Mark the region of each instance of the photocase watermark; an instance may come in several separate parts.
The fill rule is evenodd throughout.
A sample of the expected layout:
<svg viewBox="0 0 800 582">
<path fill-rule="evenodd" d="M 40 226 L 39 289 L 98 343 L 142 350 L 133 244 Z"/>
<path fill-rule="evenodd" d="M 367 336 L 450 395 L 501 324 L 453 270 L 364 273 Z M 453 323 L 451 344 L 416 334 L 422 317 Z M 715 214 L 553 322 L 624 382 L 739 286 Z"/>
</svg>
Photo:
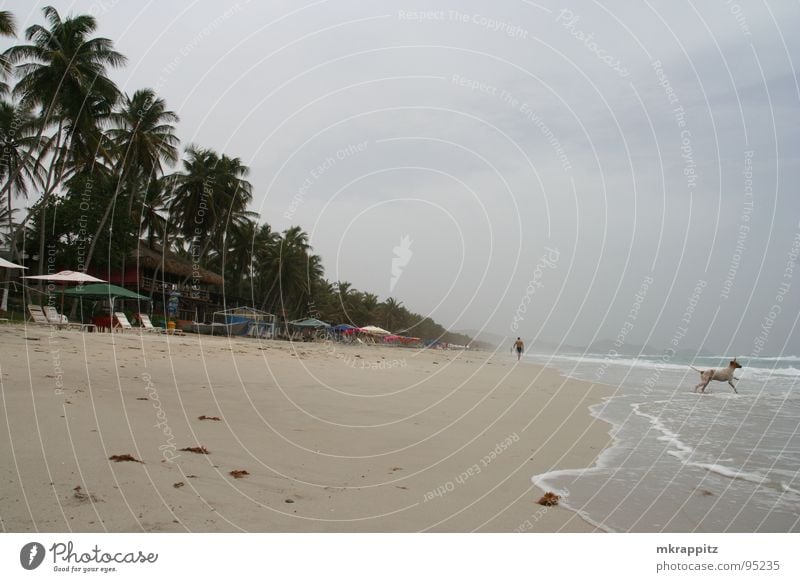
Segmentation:
<svg viewBox="0 0 800 582">
<path fill-rule="evenodd" d="M 50 351 L 55 381 L 54 395 L 59 396 L 64 396 L 64 382 L 63 384 L 64 372 L 61 357 L 61 353 L 57 336 L 60 325 L 51 325 L 48 334 L 48 344 Z M 42 306 L 42 310 L 49 309 L 51 313 L 45 313 L 45 317 L 52 324 L 62 324 L 66 318 L 56 310 L 56 288 L 54 282 L 48 282 L 47 287 L 47 306 Z M 55 266 L 57 250 L 56 245 L 48 244 L 46 252 L 47 256 L 46 261 L 46 270 L 48 275 L 53 275 L 55 271 Z M 58 319 L 61 321 L 51 321 L 52 313 L 58 313 Z"/>
<path fill-rule="evenodd" d="M 52 559 L 52 568 L 54 572 L 67 573 L 117 573 L 120 565 L 151 564 L 157 562 L 160 554 L 152 552 L 146 553 L 140 550 L 134 551 L 105 551 L 95 544 L 93 548 L 83 551 L 77 549 L 71 540 L 65 543 L 56 541 L 48 550 Z M 37 546 L 35 558 L 38 562 L 37 567 L 45 557 L 44 547 L 40 544 L 34 543 L 23 546 L 23 553 L 31 546 Z M 23 554 L 20 557 L 23 567 L 27 569 L 33 569 L 33 567 L 25 566 Z"/>
<path fill-rule="evenodd" d="M 441 10 L 413 11 L 399 10 L 397 14 L 398 20 L 416 22 L 454 22 L 466 24 L 472 24 L 486 29 L 492 32 L 499 32 L 510 38 L 528 39 L 529 30 L 505 21 L 478 13 L 466 13 L 455 10 Z"/>
<path fill-rule="evenodd" d="M 156 410 L 156 416 L 159 422 L 154 425 L 154 428 L 159 428 L 166 438 L 166 443 L 158 447 L 166 461 L 172 463 L 181 455 L 177 453 L 177 447 L 174 440 L 174 436 L 168 422 L 168 419 L 162 405 L 156 388 L 152 381 L 150 374 L 146 373 L 141 376 L 145 383 L 145 390 L 148 394 L 148 398 L 153 401 L 153 406 Z"/>
<path fill-rule="evenodd" d="M 553 150 L 562 166 L 563 170 L 568 171 L 572 170 L 572 165 L 561 143 L 547 124 L 534 110 L 528 103 L 524 102 L 518 107 L 521 114 L 537 128 Z M 503 98 L 514 107 L 517 100 L 507 93 Z"/>
<path fill-rule="evenodd" d="M 793 277 L 795 269 L 798 265 L 798 256 L 800 256 L 800 230 L 795 235 L 788 251 L 781 282 L 776 292 L 773 305 L 769 308 L 768 312 L 763 318 L 758 336 L 754 340 L 754 346 L 750 356 L 753 357 L 759 357 L 765 346 L 775 322 L 779 316 L 783 309 L 783 302 L 785 297 L 791 289 Z M 800 222 L 796 227 L 800 229 Z"/>
<path fill-rule="evenodd" d="M 394 256 L 391 262 L 391 275 L 389 288 L 392 292 L 403 273 L 404 268 L 408 265 L 413 255 L 411 248 L 413 241 L 408 234 L 401 236 L 399 244 L 393 248 L 393 252 Z"/>
<path fill-rule="evenodd" d="M 515 332 L 518 331 L 519 325 L 524 320 L 527 313 L 527 307 L 531 302 L 536 292 L 544 286 L 542 279 L 546 269 L 556 269 L 559 260 L 560 254 L 558 249 L 545 248 L 546 253 L 542 255 L 536 264 L 531 278 L 526 287 L 525 293 L 521 299 L 510 326 L 511 331 Z"/>
<path fill-rule="evenodd" d="M 449 10 L 448 13 L 449 20 L 464 23 L 470 23 L 487 29 L 493 32 L 499 32 L 510 38 L 516 38 L 527 39 L 529 31 L 518 25 L 514 25 L 508 22 L 477 13 L 469 14 L 460 12 L 456 10 Z"/>
<path fill-rule="evenodd" d="M 155 84 L 154 91 L 157 94 L 163 94 L 162 89 L 171 75 L 176 71 L 183 61 L 205 41 L 228 20 L 241 11 L 245 5 L 249 4 L 251 0 L 245 0 L 242 2 L 238 2 L 226 9 L 222 14 L 200 29 L 189 42 L 182 46 L 179 50 L 179 54 L 175 55 L 162 69 L 161 74 Z"/>
<path fill-rule="evenodd" d="M 627 336 L 633 329 L 638 318 L 641 307 L 654 280 L 652 276 L 645 276 L 640 285 L 634 297 L 634 301 L 623 323 L 614 340 L 613 347 L 606 354 L 602 363 L 595 374 L 596 379 L 600 380 L 602 378 L 615 357 L 619 355 L 618 351 L 625 344 Z"/>
<path fill-rule="evenodd" d="M 683 161 L 683 172 L 686 182 L 687 191 L 691 192 L 696 188 L 697 184 L 698 175 L 696 171 L 696 163 L 693 156 L 692 133 L 687 127 L 686 112 L 682 106 L 678 97 L 672 86 L 660 60 L 655 60 L 651 64 L 659 84 L 664 90 L 672 110 L 674 120 L 680 132 L 680 145 L 681 157 Z"/>
<path fill-rule="evenodd" d="M 423 499 L 424 503 L 430 501 L 437 497 L 441 497 L 455 490 L 457 486 L 465 484 L 471 478 L 478 475 L 503 453 L 511 447 L 514 443 L 519 442 L 520 436 L 515 432 L 496 444 L 494 448 L 480 459 L 478 463 L 475 463 L 462 472 L 452 480 L 450 480 L 425 493 Z"/>
<path fill-rule="evenodd" d="M 37 542 L 31 542 L 24 545 L 20 552 L 20 565 L 26 570 L 33 570 L 40 566 L 44 559 L 46 554 L 44 546 Z"/>
<path fill-rule="evenodd" d="M 209 199 L 213 199 L 214 188 L 215 184 L 214 177 L 210 176 L 203 181 L 202 190 L 197 212 L 194 219 L 194 232 L 190 242 L 191 272 L 191 290 L 190 295 L 192 299 L 196 299 L 200 298 L 200 292 L 201 270 L 200 264 L 202 256 L 202 248 L 201 243 L 207 235 L 204 227 L 206 215 L 209 211 Z"/>
<path fill-rule="evenodd" d="M 630 72 L 622 64 L 622 60 L 612 55 L 606 50 L 599 46 L 595 39 L 595 33 L 587 33 L 576 26 L 581 21 L 581 16 L 568 9 L 561 9 L 556 17 L 555 21 L 560 24 L 565 29 L 576 39 L 583 43 L 586 48 L 600 61 L 617 73 L 621 77 L 625 78 L 630 76 Z"/>
<path fill-rule="evenodd" d="M 91 16 L 96 17 L 106 13 L 113 9 L 118 3 L 119 5 L 120 0 L 98 0 L 93 2 L 88 9 L 88 12 Z"/>
<path fill-rule="evenodd" d="M 754 150 L 746 150 L 745 155 L 743 174 L 744 178 L 744 200 L 737 237 L 737 242 L 730 263 L 726 278 L 721 291 L 720 298 L 724 299 L 728 298 L 736 277 L 741 261 L 742 255 L 746 247 L 746 243 L 750 230 L 749 224 L 754 205 L 753 200 L 752 161 L 754 154 Z"/>
<path fill-rule="evenodd" d="M 748 22 L 741 5 L 733 0 L 724 0 L 724 4 L 729 7 L 729 12 L 734 18 L 740 30 L 745 38 L 751 38 L 752 34 Z"/>
<path fill-rule="evenodd" d="M 80 196 L 79 208 L 81 212 L 78 223 L 79 229 L 77 235 L 77 255 L 78 271 L 85 272 L 86 266 L 86 243 L 89 239 L 88 226 L 88 218 L 87 214 L 90 209 L 93 196 L 94 186 L 94 180 L 88 175 Z"/>
<path fill-rule="evenodd" d="M 500 99 L 503 103 L 518 112 L 539 131 L 553 151 L 561 164 L 563 170 L 568 172 L 572 170 L 572 165 L 560 141 L 549 126 L 534 109 L 532 105 L 519 99 L 508 91 L 484 81 L 468 78 L 458 74 L 454 74 L 450 77 L 452 83 L 464 88 Z"/>
<path fill-rule="evenodd" d="M 50 333 L 48 340 L 49 346 L 56 346 L 50 350 L 55 380 L 55 384 L 54 395 L 60 396 L 64 395 L 64 381 L 63 383 L 64 373 L 61 358 L 61 353 L 60 348 L 57 347 L 59 342 L 55 338 L 54 334 Z"/>
<path fill-rule="evenodd" d="M 338 360 L 353 369 L 368 371 L 383 371 L 408 367 L 407 362 L 405 358 L 384 359 L 372 361 L 362 357 L 358 354 L 352 353 L 339 349 L 339 344 L 332 340 L 328 339 L 325 344 L 327 354 L 332 355 Z"/>
<path fill-rule="evenodd" d="M 335 154 L 327 156 L 326 158 L 315 165 L 312 169 L 308 171 L 303 181 L 298 188 L 283 216 L 288 220 L 292 219 L 300 205 L 304 204 L 307 195 L 313 185 L 338 164 L 354 155 L 364 152 L 368 148 L 369 142 L 364 141 L 354 144 L 350 144 L 336 151 Z"/>
</svg>

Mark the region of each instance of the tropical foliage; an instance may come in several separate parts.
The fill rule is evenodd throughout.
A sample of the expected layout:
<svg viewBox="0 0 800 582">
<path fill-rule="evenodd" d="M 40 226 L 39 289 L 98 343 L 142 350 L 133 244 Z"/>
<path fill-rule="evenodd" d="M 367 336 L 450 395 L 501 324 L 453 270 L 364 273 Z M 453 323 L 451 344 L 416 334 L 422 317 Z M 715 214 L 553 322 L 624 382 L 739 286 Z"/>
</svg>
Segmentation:
<svg viewBox="0 0 800 582">
<path fill-rule="evenodd" d="M 446 330 L 428 318 L 412 313 L 395 297 L 380 301 L 376 295 L 354 289 L 349 282 L 326 280 L 320 257 L 313 252 L 308 235 L 297 225 L 279 233 L 248 208 L 254 192 L 242 159 L 191 143 L 182 151 L 174 126 L 180 119 L 150 87 L 126 95 L 111 81 L 111 72 L 127 63 L 111 40 L 95 36 L 97 21 L 90 15 L 63 16 L 50 6 L 43 9 L 44 24 L 36 24 L 24 30 L 24 40 L 0 54 L 0 210 L 1 229 L 14 257 L 35 256 L 42 274 L 47 259 L 77 270 L 109 271 L 123 269 L 139 242 L 194 260 L 201 267 L 224 275 L 225 296 L 290 319 L 312 315 L 330 321 L 380 325 L 392 331 L 430 338 L 442 337 L 462 343 L 469 338 L 446 335 Z M 39 194 L 21 221 L 14 222 L 13 199 L 27 199 L 33 192 Z M 12 13 L 0 11 L 0 36 L 16 37 L 17 31 Z"/>
</svg>

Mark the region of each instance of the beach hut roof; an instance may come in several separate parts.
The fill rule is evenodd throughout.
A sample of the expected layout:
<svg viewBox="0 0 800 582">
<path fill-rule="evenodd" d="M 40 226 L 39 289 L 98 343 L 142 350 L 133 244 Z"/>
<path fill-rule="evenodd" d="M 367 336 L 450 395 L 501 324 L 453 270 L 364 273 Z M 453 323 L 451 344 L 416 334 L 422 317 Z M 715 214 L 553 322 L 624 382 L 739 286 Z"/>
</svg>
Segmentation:
<svg viewBox="0 0 800 582">
<path fill-rule="evenodd" d="M 159 269 L 166 273 L 185 277 L 198 276 L 201 282 L 219 286 L 223 285 L 224 280 L 221 275 L 202 268 L 194 268 L 191 262 L 170 251 L 166 251 L 157 245 L 150 247 L 143 241 L 139 241 L 138 249 L 133 252 L 133 257 L 141 266 L 154 270 Z"/>
</svg>

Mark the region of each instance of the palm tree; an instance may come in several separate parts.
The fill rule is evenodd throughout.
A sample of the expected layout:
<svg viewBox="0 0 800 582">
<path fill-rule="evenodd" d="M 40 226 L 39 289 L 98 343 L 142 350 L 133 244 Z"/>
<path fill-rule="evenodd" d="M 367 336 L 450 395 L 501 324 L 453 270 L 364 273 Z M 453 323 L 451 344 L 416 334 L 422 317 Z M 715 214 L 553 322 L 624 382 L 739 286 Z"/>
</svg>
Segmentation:
<svg viewBox="0 0 800 582">
<path fill-rule="evenodd" d="M 226 294 L 232 294 L 240 298 L 244 294 L 248 285 L 252 288 L 254 271 L 253 266 L 253 248 L 258 229 L 258 225 L 254 217 L 238 217 L 231 222 L 225 237 L 225 247 L 222 253 L 217 256 L 214 265 L 225 275 L 226 287 Z"/>
<path fill-rule="evenodd" d="M 0 36 L 16 37 L 16 23 L 13 14 L 8 11 L 0 11 Z M 6 95 L 9 89 L 7 84 L 1 81 L 8 76 L 12 69 L 12 64 L 4 57 L 0 55 L 0 95 Z"/>
<path fill-rule="evenodd" d="M 107 204 L 106 209 L 92 240 L 86 259 L 85 269 L 91 262 L 99 235 L 104 228 L 123 188 L 127 190 L 128 197 L 127 214 L 132 217 L 134 199 L 143 204 L 142 197 L 151 181 L 156 180 L 163 174 L 163 162 L 172 165 L 177 161 L 179 140 L 174 132 L 178 117 L 174 112 L 167 110 L 164 100 L 157 97 L 153 89 L 143 89 L 134 93 L 133 97 L 124 96 L 118 110 L 109 116 L 109 121 L 115 125 L 106 132 L 115 160 L 114 167 L 117 181 L 117 185 Z M 123 255 L 123 271 L 125 258 Z"/>
<path fill-rule="evenodd" d="M 48 6 L 42 9 L 48 26 L 33 25 L 26 30 L 25 37 L 29 44 L 13 46 L 5 52 L 4 59 L 15 65 L 18 78 L 14 93 L 24 105 L 40 109 L 40 122 L 37 139 L 41 139 L 47 128 L 56 127 L 49 172 L 42 196 L 40 222 L 44 227 L 49 197 L 62 182 L 65 167 L 71 157 L 100 146 L 97 118 L 109 113 L 119 94 L 117 87 L 107 75 L 107 68 L 122 66 L 126 60 L 124 56 L 114 50 L 112 41 L 105 38 L 91 38 L 98 25 L 91 15 L 79 15 L 62 19 L 55 8 Z M 39 256 L 44 256 L 44 228 L 41 228 Z M 39 271 L 43 273 L 44 261 L 40 260 Z"/>
<path fill-rule="evenodd" d="M 308 242 L 308 235 L 299 227 L 291 227 L 279 235 L 272 233 L 268 240 L 256 248 L 258 291 L 260 295 L 262 308 L 284 315 L 289 318 L 308 314 L 324 274 L 320 256 L 312 254 L 312 249 Z"/>
<path fill-rule="evenodd" d="M 172 218 L 179 226 L 181 234 L 194 245 L 202 245 L 196 254 L 203 263 L 211 246 L 219 251 L 223 248 L 226 229 L 231 222 L 246 216 L 247 204 L 252 200 L 252 185 L 245 179 L 250 170 L 237 158 L 231 158 L 225 155 L 220 156 L 212 150 L 189 145 L 183 164 L 183 171 L 169 176 L 170 190 L 169 211 Z"/>
<path fill-rule="evenodd" d="M 169 230 L 175 230 L 175 224 L 170 222 L 167 205 L 168 195 L 166 178 L 161 177 L 148 180 L 143 194 L 143 198 L 139 215 L 139 237 L 144 238 L 150 248 L 154 248 L 156 241 L 160 241 L 161 245 L 166 248 Z"/>
<path fill-rule="evenodd" d="M 37 161 L 36 151 L 38 143 L 35 137 L 36 129 L 35 120 L 29 107 L 0 100 L 0 180 L 2 184 L 0 191 L 0 200 L 4 195 L 7 200 L 7 213 L 10 219 L 13 195 L 27 197 L 31 185 L 42 183 L 42 167 Z M 9 220 L 9 236 L 13 235 L 13 226 Z"/>
<path fill-rule="evenodd" d="M 359 316 L 363 324 L 372 324 L 376 317 L 379 304 L 378 297 L 372 293 L 364 292 L 360 298 L 360 303 Z"/>
<path fill-rule="evenodd" d="M 179 158 L 178 148 L 179 139 L 175 134 L 175 124 L 180 120 L 173 111 L 167 110 L 165 101 L 157 96 L 152 89 L 142 89 L 135 92 L 132 97 L 123 96 L 119 108 L 109 117 L 113 126 L 107 133 L 117 153 L 117 171 L 121 180 L 132 179 L 148 179 L 153 176 L 160 176 L 164 173 L 163 162 L 173 166 Z"/>
<path fill-rule="evenodd" d="M 209 215 L 209 203 L 208 199 L 212 194 L 214 183 L 214 169 L 219 159 L 216 153 L 209 149 L 205 149 L 190 145 L 186 150 L 186 156 L 183 161 L 183 172 L 176 173 L 167 177 L 168 201 L 168 208 L 171 218 L 177 225 L 181 234 L 191 239 L 195 234 L 203 239 L 210 234 L 213 221 Z"/>
<path fill-rule="evenodd" d="M 258 215 L 246 209 L 252 198 L 252 185 L 245 178 L 249 175 L 250 169 L 237 157 L 232 158 L 223 154 L 216 167 L 215 188 L 217 194 L 212 200 L 214 207 L 213 215 L 218 218 L 215 230 L 216 236 L 208 241 L 207 248 L 215 248 L 222 257 L 223 261 L 228 237 L 247 226 L 248 222 L 257 219 Z"/>
<path fill-rule="evenodd" d="M 407 323 L 403 319 L 406 312 L 401 301 L 397 301 L 395 298 L 389 297 L 381 306 L 383 314 L 383 321 L 387 329 L 391 331 L 395 331 L 400 327 L 405 327 L 401 324 Z"/>
<path fill-rule="evenodd" d="M 0 35 L 7 36 L 12 36 L 12 37 L 16 35 L 16 25 L 14 17 L 12 13 L 8 11 L 0 11 Z"/>
</svg>

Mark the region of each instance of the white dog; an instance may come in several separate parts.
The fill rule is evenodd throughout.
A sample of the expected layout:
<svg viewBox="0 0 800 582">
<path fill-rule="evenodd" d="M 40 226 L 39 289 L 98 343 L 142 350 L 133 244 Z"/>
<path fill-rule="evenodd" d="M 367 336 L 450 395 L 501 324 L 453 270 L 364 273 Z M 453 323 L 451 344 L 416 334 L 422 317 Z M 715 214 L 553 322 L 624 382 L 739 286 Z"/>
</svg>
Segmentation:
<svg viewBox="0 0 800 582">
<path fill-rule="evenodd" d="M 691 366 L 692 369 L 700 373 L 701 381 L 696 386 L 694 391 L 697 392 L 700 388 L 700 392 L 704 393 L 706 387 L 712 380 L 726 382 L 731 386 L 734 392 L 738 394 L 734 382 L 739 380 L 734 375 L 734 371 L 742 367 L 734 357 L 726 368 L 711 369 L 703 371 Z"/>
</svg>

